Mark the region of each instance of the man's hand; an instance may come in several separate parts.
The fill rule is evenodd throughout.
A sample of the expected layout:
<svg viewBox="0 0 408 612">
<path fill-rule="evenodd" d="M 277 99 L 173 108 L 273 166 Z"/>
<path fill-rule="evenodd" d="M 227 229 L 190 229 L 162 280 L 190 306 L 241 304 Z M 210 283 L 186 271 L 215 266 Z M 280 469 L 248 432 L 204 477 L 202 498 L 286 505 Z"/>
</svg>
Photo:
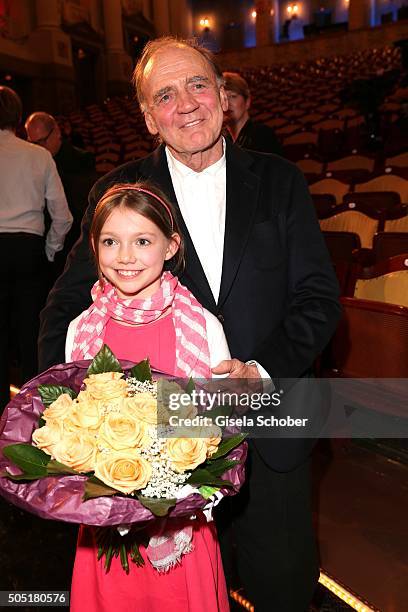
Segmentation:
<svg viewBox="0 0 408 612">
<path fill-rule="evenodd" d="M 262 389 L 262 380 L 256 365 L 252 364 L 246 364 L 236 359 L 222 361 L 211 371 L 215 374 L 228 374 L 228 378 L 218 379 L 213 379 L 210 384 L 217 387 L 217 391 L 222 391 L 230 393 L 249 395 L 252 393 L 259 393 Z M 244 405 L 234 405 L 231 403 L 235 414 L 241 415 L 247 412 L 250 408 L 246 402 Z M 234 379 L 234 382 L 230 381 L 230 379 Z"/>
<path fill-rule="evenodd" d="M 228 374 L 230 378 L 238 378 L 243 379 L 254 378 L 258 379 L 261 378 L 258 370 L 256 365 L 248 365 L 242 362 L 237 359 L 233 359 L 229 360 L 223 360 L 215 367 L 211 369 L 214 374 Z"/>
</svg>

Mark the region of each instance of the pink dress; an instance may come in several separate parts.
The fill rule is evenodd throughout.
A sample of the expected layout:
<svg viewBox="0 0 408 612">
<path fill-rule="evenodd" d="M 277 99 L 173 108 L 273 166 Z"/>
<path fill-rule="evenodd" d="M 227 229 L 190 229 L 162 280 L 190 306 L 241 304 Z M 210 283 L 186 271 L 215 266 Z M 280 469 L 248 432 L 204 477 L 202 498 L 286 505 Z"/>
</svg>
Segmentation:
<svg viewBox="0 0 408 612">
<path fill-rule="evenodd" d="M 128 575 L 123 571 L 118 558 L 113 558 L 110 570 L 106 575 L 102 561 L 97 561 L 93 529 L 85 526 L 80 527 L 72 579 L 71 600 L 71 612 L 225 612 L 229 610 L 228 598 L 218 541 L 214 522 L 207 523 L 203 515 L 199 514 L 197 520 L 193 521 L 193 551 L 183 556 L 181 563 L 166 573 L 159 573 L 150 563 L 146 556 L 144 547 L 139 547 L 146 564 L 141 568 L 130 562 L 130 570 Z M 168 316 L 155 322 L 138 327 L 123 326 L 112 320 L 107 323 L 104 341 L 119 358 L 137 362 L 149 356 L 151 367 L 169 373 L 175 372 L 175 333 L 172 317 Z"/>
</svg>

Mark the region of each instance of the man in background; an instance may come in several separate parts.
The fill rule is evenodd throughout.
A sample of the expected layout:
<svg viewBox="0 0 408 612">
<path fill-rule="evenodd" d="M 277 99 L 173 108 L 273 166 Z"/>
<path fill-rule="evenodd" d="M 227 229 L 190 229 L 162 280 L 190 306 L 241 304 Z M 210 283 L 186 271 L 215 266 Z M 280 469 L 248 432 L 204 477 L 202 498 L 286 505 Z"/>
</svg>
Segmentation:
<svg viewBox="0 0 408 612">
<path fill-rule="evenodd" d="M 280 155 L 283 156 L 283 149 L 272 128 L 262 123 L 254 122 L 249 115 L 249 111 L 251 104 L 251 98 L 248 84 L 244 78 L 237 73 L 233 72 L 224 72 L 223 76 L 225 80 L 225 89 L 228 100 L 228 109 L 225 113 L 224 119 L 226 128 L 234 143 L 243 148 L 255 151 Z"/>
<path fill-rule="evenodd" d="M 2 275 L 0 287 L 0 403 L 3 408 L 9 400 L 9 349 L 15 334 L 17 340 L 22 382 L 26 381 L 37 374 L 37 342 L 39 322 L 39 314 L 45 300 L 45 275 L 48 261 L 53 262 L 56 253 L 63 248 L 65 236 L 71 227 L 72 219 L 55 163 L 48 151 L 16 137 L 15 132 L 21 120 L 22 102 L 11 88 L 0 86 L 0 257 L 2 268 Z M 46 205 L 50 218 L 50 226 L 45 238 L 44 209 Z"/>
<path fill-rule="evenodd" d="M 95 159 L 93 153 L 84 150 L 72 145 L 68 140 L 62 138 L 60 127 L 53 116 L 44 112 L 35 112 L 29 116 L 25 124 L 28 139 L 31 143 L 36 144 L 48 150 L 53 157 L 62 182 L 70 210 L 73 216 L 73 225 L 66 239 L 64 248 L 55 259 L 52 282 L 59 276 L 65 264 L 66 257 L 79 236 L 82 217 L 87 205 L 88 194 L 97 177 L 95 166 Z"/>
</svg>

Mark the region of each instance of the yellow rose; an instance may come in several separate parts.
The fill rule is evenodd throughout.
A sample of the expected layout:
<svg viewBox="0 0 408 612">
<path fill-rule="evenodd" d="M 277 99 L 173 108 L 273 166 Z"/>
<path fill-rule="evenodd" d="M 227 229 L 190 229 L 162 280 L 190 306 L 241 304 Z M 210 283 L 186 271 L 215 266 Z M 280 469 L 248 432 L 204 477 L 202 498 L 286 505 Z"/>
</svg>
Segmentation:
<svg viewBox="0 0 408 612">
<path fill-rule="evenodd" d="M 84 397 L 82 396 L 80 401 L 74 402 L 74 406 L 71 415 L 66 421 L 66 427 L 72 429 L 72 425 L 82 429 L 97 429 L 102 423 L 104 414 L 103 409 L 103 405 L 100 401 L 92 400 L 85 401 Z"/>
<path fill-rule="evenodd" d="M 182 405 L 181 398 L 185 399 L 186 392 L 180 385 L 173 381 L 168 381 L 164 379 L 159 379 L 157 386 L 157 399 L 159 414 L 163 415 L 163 420 L 159 422 L 164 422 L 168 423 L 169 415 L 175 416 L 179 419 L 193 419 L 197 414 L 197 410 L 193 403 L 186 406 Z"/>
<path fill-rule="evenodd" d="M 108 401 L 115 398 L 127 396 L 127 384 L 125 380 L 123 380 L 123 373 L 113 372 L 105 372 L 107 373 L 93 374 L 83 380 L 86 386 L 86 390 L 91 397 L 96 400 Z"/>
<path fill-rule="evenodd" d="M 95 471 L 95 476 L 109 486 L 127 494 L 143 488 L 147 485 L 152 473 L 151 467 L 147 460 L 143 459 L 135 449 L 128 449 L 127 450 L 115 451 L 104 453 L 99 453 L 96 458 Z"/>
<path fill-rule="evenodd" d="M 204 436 L 204 440 L 207 446 L 207 457 L 211 457 L 218 449 L 221 439 L 222 435 L 221 428 L 214 424 L 209 426 L 204 426 L 201 428 L 200 437 Z"/>
<path fill-rule="evenodd" d="M 96 448 L 95 443 L 95 438 L 83 431 L 79 431 L 75 433 L 64 433 L 64 437 L 58 443 L 53 446 L 53 457 L 58 461 L 81 472 L 86 472 L 94 470 Z"/>
<path fill-rule="evenodd" d="M 141 393 L 126 399 L 123 403 L 123 414 L 126 414 L 136 419 L 139 419 L 151 425 L 156 425 L 158 417 L 157 412 L 157 401 L 151 394 L 146 392 L 147 393 Z"/>
<path fill-rule="evenodd" d="M 179 419 L 192 419 L 196 417 L 198 413 L 196 407 L 192 403 L 186 406 L 181 406 L 174 411 L 172 411 L 172 414 L 176 415 Z"/>
<path fill-rule="evenodd" d="M 61 440 L 62 434 L 62 426 L 60 422 L 51 420 L 48 420 L 46 425 L 35 430 L 32 435 L 32 440 L 35 446 L 41 449 L 48 454 L 51 455 L 53 454 L 52 450 L 55 444 L 56 444 Z"/>
<path fill-rule="evenodd" d="M 81 427 L 78 424 L 78 419 L 75 415 L 74 412 L 73 414 L 64 419 L 63 418 L 62 424 L 64 435 L 67 433 L 75 433 L 81 431 L 88 431 L 87 428 Z"/>
<path fill-rule="evenodd" d="M 123 414 L 116 412 L 111 412 L 106 415 L 104 422 L 99 431 L 99 439 L 102 444 L 117 450 L 138 447 L 143 448 L 147 446 L 150 441 L 147 431 L 147 426 L 144 422 L 129 415 Z"/>
<path fill-rule="evenodd" d="M 207 446 L 205 440 L 201 438 L 194 438 L 186 437 L 184 438 L 169 438 L 166 442 L 166 450 L 169 458 L 175 471 L 182 473 L 188 470 L 194 469 L 206 460 L 207 454 Z"/>
<path fill-rule="evenodd" d="M 69 415 L 72 409 L 73 402 L 72 398 L 67 393 L 62 394 L 44 410 L 42 416 L 45 421 L 64 418 Z"/>
<path fill-rule="evenodd" d="M 181 427 L 177 429 L 177 433 L 180 437 L 184 437 L 203 440 L 207 447 L 207 457 L 212 456 L 218 449 L 222 436 L 222 432 L 219 426 L 212 424 L 211 425 L 187 426 Z"/>
</svg>

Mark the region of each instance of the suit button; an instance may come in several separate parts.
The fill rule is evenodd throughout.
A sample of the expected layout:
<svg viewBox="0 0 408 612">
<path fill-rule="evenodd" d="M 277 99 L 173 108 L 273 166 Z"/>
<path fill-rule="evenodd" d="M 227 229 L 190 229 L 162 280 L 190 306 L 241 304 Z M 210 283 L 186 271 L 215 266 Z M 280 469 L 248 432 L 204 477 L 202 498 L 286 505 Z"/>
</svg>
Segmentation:
<svg viewBox="0 0 408 612">
<path fill-rule="evenodd" d="M 222 314 L 218 314 L 217 316 L 218 320 L 222 323 L 220 324 L 223 324 L 225 320 L 223 315 Z"/>
</svg>

